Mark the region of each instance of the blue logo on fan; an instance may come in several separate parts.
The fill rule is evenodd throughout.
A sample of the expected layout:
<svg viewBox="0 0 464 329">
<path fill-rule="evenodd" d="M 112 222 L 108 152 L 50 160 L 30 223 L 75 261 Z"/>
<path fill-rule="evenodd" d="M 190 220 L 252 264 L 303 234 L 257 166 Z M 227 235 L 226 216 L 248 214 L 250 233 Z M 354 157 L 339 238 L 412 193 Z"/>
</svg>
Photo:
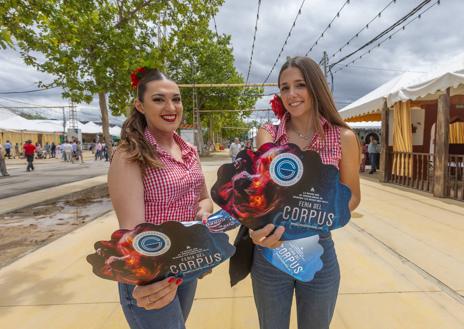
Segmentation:
<svg viewBox="0 0 464 329">
<path fill-rule="evenodd" d="M 303 174 L 303 165 L 299 157 L 291 153 L 284 153 L 276 156 L 272 161 L 270 167 L 270 174 L 273 181 L 279 185 L 284 186 L 290 186 L 296 184 L 301 178 Z"/>
<path fill-rule="evenodd" d="M 160 232 L 152 231 L 147 231 L 139 234 L 134 238 L 133 242 L 133 246 L 136 251 L 143 255 L 150 256 L 157 256 L 163 254 L 168 251 L 171 245 L 170 239 L 164 234 Z"/>
</svg>

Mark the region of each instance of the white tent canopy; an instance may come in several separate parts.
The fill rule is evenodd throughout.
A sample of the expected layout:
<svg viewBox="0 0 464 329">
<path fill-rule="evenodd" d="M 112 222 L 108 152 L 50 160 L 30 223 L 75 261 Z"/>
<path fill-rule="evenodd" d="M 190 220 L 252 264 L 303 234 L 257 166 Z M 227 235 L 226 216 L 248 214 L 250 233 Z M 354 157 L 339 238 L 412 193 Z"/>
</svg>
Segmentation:
<svg viewBox="0 0 464 329">
<path fill-rule="evenodd" d="M 97 134 L 102 133 L 102 126 L 100 126 L 91 121 L 87 122 L 89 123 L 84 124 L 81 128 L 82 133 L 88 133 L 93 134 L 91 133 Z"/>
<path fill-rule="evenodd" d="M 347 122 L 347 123 L 352 129 L 365 130 L 380 130 L 381 128 L 381 121 L 369 121 L 365 122 Z"/>
<path fill-rule="evenodd" d="M 0 129 L 16 131 L 24 131 L 48 133 L 53 133 L 51 132 L 59 133 L 63 132 L 63 121 L 59 120 L 29 120 L 14 114 L 13 116 L 5 116 L 6 118 L 0 120 Z M 83 134 L 102 134 L 102 127 L 93 122 L 89 122 L 85 124 L 78 122 L 77 125 Z M 114 136 L 120 136 L 121 128 L 117 126 L 110 128 L 110 134 Z M 66 123 L 66 131 L 69 127 L 69 120 Z"/>
<path fill-rule="evenodd" d="M 389 107 L 400 101 L 435 99 L 437 95 L 443 93 L 447 88 L 451 88 L 451 95 L 460 94 L 464 94 L 464 52 L 448 61 L 434 65 L 434 68 L 425 73 L 419 73 L 407 72 L 393 79 L 347 106 L 339 111 L 340 115 L 345 119 L 372 113 L 377 113 L 381 111 L 385 99 Z"/>
<path fill-rule="evenodd" d="M 117 126 L 113 126 L 115 127 L 110 127 L 109 132 L 110 130 L 110 135 L 118 137 L 120 137 L 121 133 L 121 127 Z"/>
</svg>

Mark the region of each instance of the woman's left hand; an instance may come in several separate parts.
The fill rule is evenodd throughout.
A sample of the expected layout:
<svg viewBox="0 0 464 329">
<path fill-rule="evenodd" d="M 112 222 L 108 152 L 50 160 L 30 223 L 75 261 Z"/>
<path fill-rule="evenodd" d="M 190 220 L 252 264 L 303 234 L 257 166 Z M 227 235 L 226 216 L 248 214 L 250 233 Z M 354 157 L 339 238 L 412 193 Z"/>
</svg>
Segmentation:
<svg viewBox="0 0 464 329">
<path fill-rule="evenodd" d="M 200 208 L 195 216 L 197 220 L 201 220 L 203 224 L 206 224 L 208 218 L 211 214 L 211 212 L 207 211 L 203 210 L 205 209 Z"/>
</svg>

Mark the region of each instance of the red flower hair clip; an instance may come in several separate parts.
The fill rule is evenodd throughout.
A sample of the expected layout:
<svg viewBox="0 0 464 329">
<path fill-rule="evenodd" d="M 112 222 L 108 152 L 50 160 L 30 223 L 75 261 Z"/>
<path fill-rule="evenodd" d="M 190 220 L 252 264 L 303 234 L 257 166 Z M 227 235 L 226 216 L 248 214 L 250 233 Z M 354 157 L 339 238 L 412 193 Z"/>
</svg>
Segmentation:
<svg viewBox="0 0 464 329">
<path fill-rule="evenodd" d="M 144 67 L 139 67 L 132 71 L 131 76 L 130 74 L 131 80 L 131 85 L 133 89 L 136 89 L 139 82 L 143 76 L 143 75 L 146 70 L 146 68 Z"/>
<path fill-rule="evenodd" d="M 272 111 L 273 111 L 275 115 L 279 120 L 282 119 L 282 118 L 286 112 L 286 110 L 283 105 L 281 98 L 280 98 L 276 93 L 272 99 L 271 99 L 269 103 L 271 104 Z"/>
</svg>

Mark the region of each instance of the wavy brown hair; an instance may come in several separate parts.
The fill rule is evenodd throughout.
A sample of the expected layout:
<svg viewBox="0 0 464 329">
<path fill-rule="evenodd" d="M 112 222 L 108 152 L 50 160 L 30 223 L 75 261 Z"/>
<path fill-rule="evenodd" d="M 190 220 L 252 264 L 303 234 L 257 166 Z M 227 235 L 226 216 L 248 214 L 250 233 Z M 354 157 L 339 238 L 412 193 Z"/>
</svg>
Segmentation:
<svg viewBox="0 0 464 329">
<path fill-rule="evenodd" d="M 283 71 L 289 68 L 294 67 L 299 69 L 303 76 L 308 90 L 313 99 L 314 117 L 315 126 L 313 127 L 320 136 L 324 136 L 323 129 L 319 122 L 320 116 L 322 116 L 329 121 L 333 125 L 335 125 L 352 130 L 343 120 L 337 110 L 331 93 L 321 69 L 317 63 L 308 57 L 297 56 L 288 59 L 286 63 L 284 63 L 279 73 L 278 80 L 278 84 L 280 88 L 280 78 Z"/>
<path fill-rule="evenodd" d="M 128 119 L 124 122 L 121 133 L 121 142 L 118 149 L 126 153 L 129 160 L 138 164 L 144 175 L 147 168 L 163 168 L 163 163 L 159 160 L 159 156 L 150 143 L 145 139 L 144 134 L 147 124 L 145 116 L 137 110 L 134 106 Z M 156 69 L 145 68 L 141 78 L 137 85 L 137 97 L 139 101 L 143 103 L 145 93 L 147 88 L 147 84 L 152 81 L 165 80 L 171 80 L 163 73 Z"/>
</svg>

